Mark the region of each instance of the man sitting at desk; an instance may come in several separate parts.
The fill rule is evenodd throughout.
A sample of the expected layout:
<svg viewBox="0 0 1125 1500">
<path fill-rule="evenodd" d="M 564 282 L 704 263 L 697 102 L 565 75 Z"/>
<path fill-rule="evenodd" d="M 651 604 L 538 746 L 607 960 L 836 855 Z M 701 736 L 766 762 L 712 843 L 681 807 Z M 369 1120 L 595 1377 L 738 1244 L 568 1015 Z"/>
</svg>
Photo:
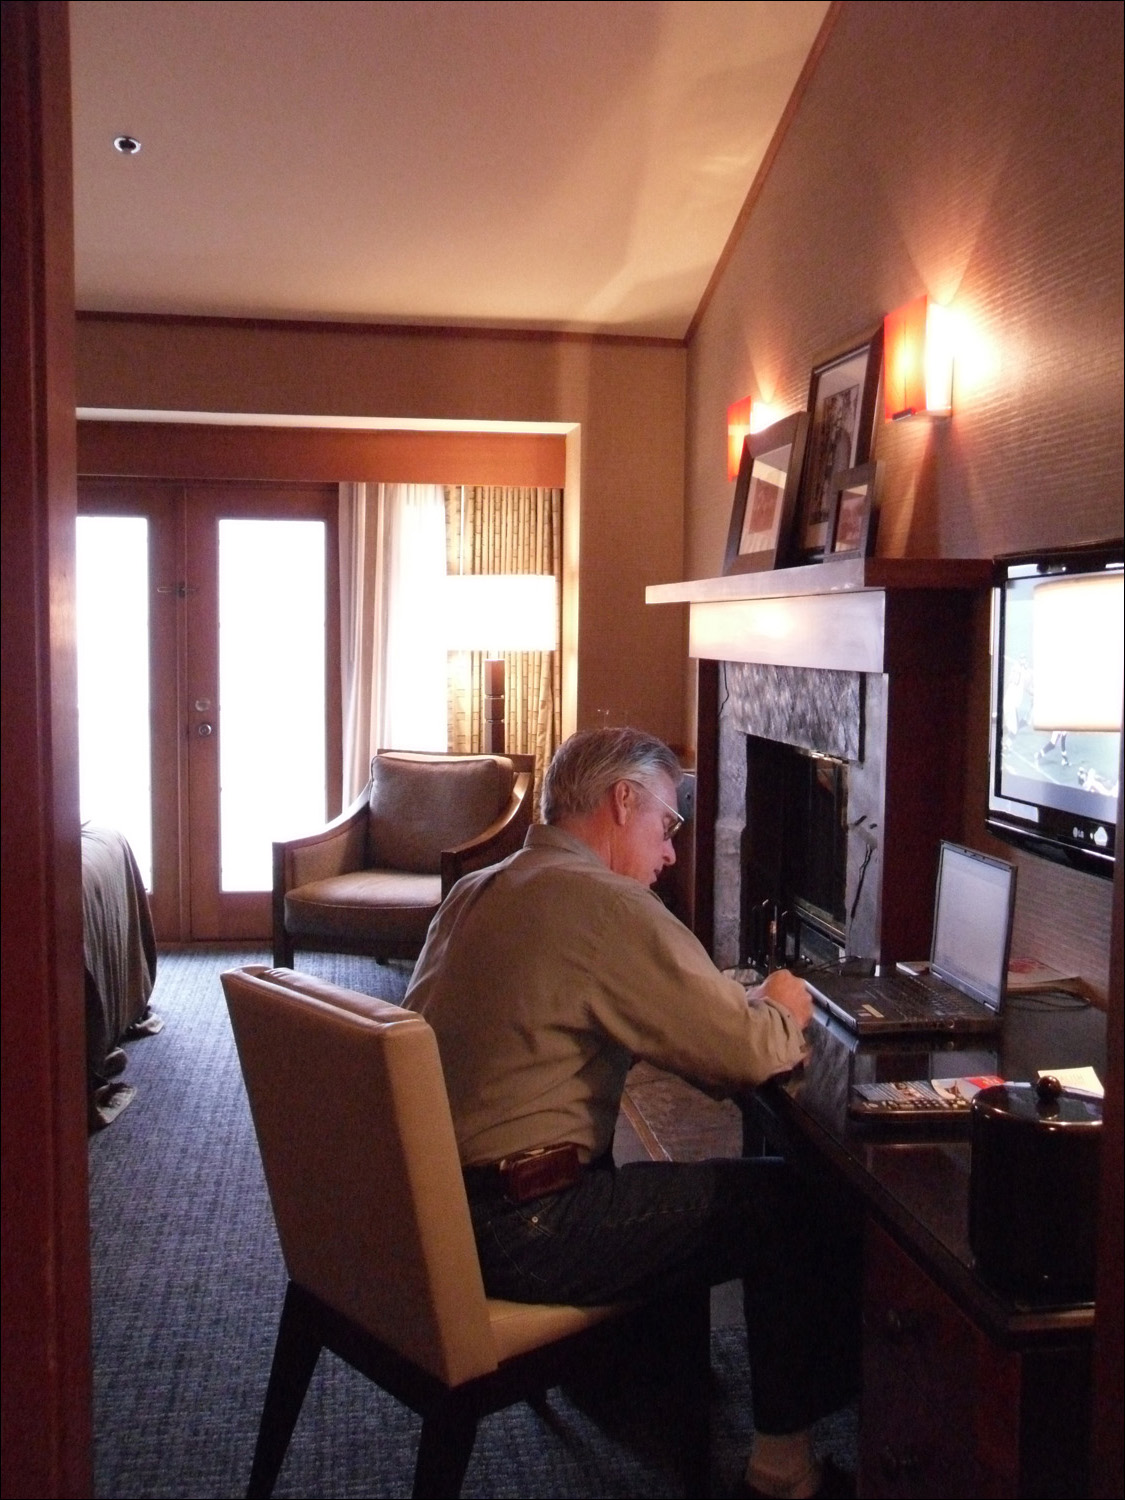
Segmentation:
<svg viewBox="0 0 1125 1500">
<path fill-rule="evenodd" d="M 460 880 L 434 919 L 404 1002 L 427 1018 L 438 1038 L 487 1294 L 518 1301 L 593 1304 L 640 1298 L 670 1283 L 695 1277 L 717 1284 L 742 1277 L 755 1408 L 755 1440 L 745 1479 L 752 1493 L 798 1497 L 831 1492 L 841 1476 L 821 1473 L 808 1437 L 812 1422 L 850 1400 L 856 1388 L 858 1337 L 855 1238 L 781 1161 L 758 1158 L 687 1163 L 641 1162 L 613 1167 L 612 1141 L 626 1074 L 639 1057 L 722 1095 L 747 1089 L 801 1063 L 812 1008 L 807 988 L 790 973 L 776 972 L 751 994 L 717 970 L 701 945 L 648 888 L 675 856 L 671 841 L 683 822 L 675 806 L 681 768 L 667 745 L 634 729 L 582 732 L 565 741 L 546 772 L 541 799 L 542 818 L 515 856 Z"/>
</svg>

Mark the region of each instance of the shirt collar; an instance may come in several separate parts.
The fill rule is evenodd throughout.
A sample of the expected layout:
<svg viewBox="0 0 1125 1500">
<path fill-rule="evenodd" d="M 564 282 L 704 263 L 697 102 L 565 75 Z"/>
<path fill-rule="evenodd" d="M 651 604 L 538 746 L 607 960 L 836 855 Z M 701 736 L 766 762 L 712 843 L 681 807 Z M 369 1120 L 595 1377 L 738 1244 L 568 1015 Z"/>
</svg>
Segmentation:
<svg viewBox="0 0 1125 1500">
<path fill-rule="evenodd" d="M 584 858 L 600 868 L 605 869 L 604 863 L 600 858 L 585 842 L 553 825 L 533 824 L 525 836 L 524 847 L 530 849 L 558 849 Z"/>
</svg>

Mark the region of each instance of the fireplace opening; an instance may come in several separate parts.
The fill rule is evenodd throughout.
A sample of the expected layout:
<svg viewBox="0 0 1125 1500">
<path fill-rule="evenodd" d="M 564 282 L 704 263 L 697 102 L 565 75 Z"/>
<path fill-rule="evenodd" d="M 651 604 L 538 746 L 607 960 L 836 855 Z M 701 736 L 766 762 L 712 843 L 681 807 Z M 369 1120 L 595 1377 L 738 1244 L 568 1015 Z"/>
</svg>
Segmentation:
<svg viewBox="0 0 1125 1500">
<path fill-rule="evenodd" d="M 781 965 L 837 963 L 845 955 L 848 762 L 752 735 L 747 736 L 746 824 L 742 835 L 740 941 L 741 963 L 764 974 Z"/>
</svg>

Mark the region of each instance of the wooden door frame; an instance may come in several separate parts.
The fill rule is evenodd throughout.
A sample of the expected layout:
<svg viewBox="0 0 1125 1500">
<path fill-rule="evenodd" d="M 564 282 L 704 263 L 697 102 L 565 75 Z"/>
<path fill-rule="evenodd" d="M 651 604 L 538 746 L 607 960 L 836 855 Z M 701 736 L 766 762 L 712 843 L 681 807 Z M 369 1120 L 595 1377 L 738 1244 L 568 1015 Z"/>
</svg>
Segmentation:
<svg viewBox="0 0 1125 1500">
<path fill-rule="evenodd" d="M 92 1495 L 92 1393 L 84 1007 L 73 609 L 75 482 L 74 274 L 68 8 L 63 0 L 15 0 L 2 6 L 2 244 L 5 279 L 3 304 L 2 599 L 4 645 L 2 979 L 3 1254 L 0 1260 L 3 1318 L 2 1463 L 5 1494 L 79 1497 Z"/>
</svg>

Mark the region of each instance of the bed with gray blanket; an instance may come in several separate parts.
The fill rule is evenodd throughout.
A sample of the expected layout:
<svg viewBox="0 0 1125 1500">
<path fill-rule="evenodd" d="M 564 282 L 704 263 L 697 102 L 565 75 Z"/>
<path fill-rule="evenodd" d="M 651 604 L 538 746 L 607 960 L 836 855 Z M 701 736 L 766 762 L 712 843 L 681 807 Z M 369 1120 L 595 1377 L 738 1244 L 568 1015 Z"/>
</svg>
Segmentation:
<svg viewBox="0 0 1125 1500">
<path fill-rule="evenodd" d="M 161 1024 L 149 1009 L 157 962 L 155 937 L 146 890 L 135 856 L 127 840 L 116 830 L 87 824 L 81 829 L 83 929 L 86 1003 L 87 1063 L 91 1129 L 107 1125 L 134 1096 L 133 1087 L 116 1080 L 127 1060 L 119 1044 L 125 1039 L 158 1031 Z"/>
</svg>

